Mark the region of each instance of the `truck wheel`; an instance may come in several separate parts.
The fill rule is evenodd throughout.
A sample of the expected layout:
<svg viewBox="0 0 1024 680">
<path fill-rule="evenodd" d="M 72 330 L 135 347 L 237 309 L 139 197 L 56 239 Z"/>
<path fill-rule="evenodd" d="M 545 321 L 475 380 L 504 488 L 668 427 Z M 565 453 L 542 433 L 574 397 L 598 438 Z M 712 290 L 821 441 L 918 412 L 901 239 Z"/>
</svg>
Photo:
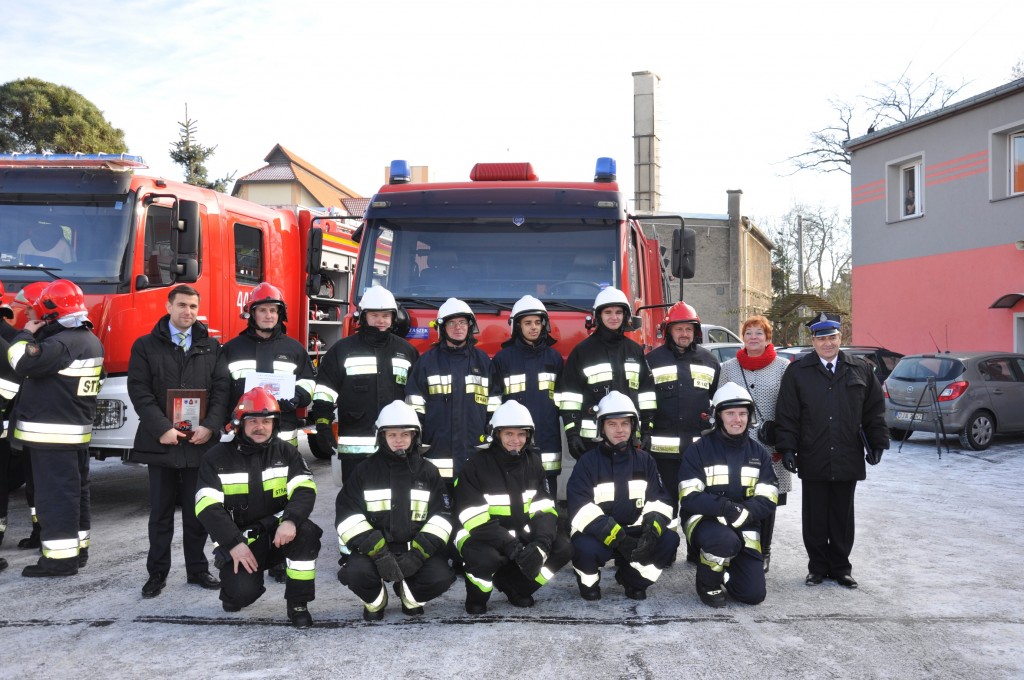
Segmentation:
<svg viewBox="0 0 1024 680">
<path fill-rule="evenodd" d="M 976 411 L 969 419 L 959 434 L 960 443 L 965 448 L 977 451 L 987 449 L 991 444 L 996 428 L 992 415 L 986 411 Z"/>
<path fill-rule="evenodd" d="M 316 459 L 323 460 L 329 460 L 332 456 L 333 452 L 329 451 L 325 451 L 318 445 L 315 433 L 307 433 L 307 440 L 311 453 Z"/>
<path fill-rule="evenodd" d="M 908 430 L 900 428 L 890 428 L 889 431 L 891 439 L 895 441 L 905 441 L 910 438 L 911 432 Z"/>
</svg>

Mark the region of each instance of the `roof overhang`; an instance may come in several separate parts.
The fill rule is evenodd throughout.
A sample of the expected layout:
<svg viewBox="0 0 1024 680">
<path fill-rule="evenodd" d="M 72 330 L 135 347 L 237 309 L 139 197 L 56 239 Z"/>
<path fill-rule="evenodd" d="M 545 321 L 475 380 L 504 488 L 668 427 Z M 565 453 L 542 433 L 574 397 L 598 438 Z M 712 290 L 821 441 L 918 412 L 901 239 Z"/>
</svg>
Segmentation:
<svg viewBox="0 0 1024 680">
<path fill-rule="evenodd" d="M 1002 296 L 997 299 L 990 305 L 989 309 L 1011 309 L 1024 298 L 1024 293 L 1010 293 Z"/>
</svg>

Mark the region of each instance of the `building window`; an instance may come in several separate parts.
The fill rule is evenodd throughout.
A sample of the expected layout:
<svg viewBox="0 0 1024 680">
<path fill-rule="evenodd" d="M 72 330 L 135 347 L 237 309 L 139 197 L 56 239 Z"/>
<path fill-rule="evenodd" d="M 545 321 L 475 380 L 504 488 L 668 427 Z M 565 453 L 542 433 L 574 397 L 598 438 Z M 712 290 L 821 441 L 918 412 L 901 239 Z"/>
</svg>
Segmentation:
<svg viewBox="0 0 1024 680">
<path fill-rule="evenodd" d="M 1015 195 L 1024 193 L 1024 132 L 1009 136 L 1010 150 L 1010 193 Z"/>
<path fill-rule="evenodd" d="M 263 264 L 262 233 L 260 229 L 236 223 L 234 227 L 235 245 L 235 259 L 236 281 L 241 284 L 248 285 L 256 285 L 263 280 L 262 262 Z"/>
<path fill-rule="evenodd" d="M 903 218 L 921 215 L 921 166 L 920 161 L 900 167 L 901 183 L 901 190 L 900 195 L 902 199 L 901 217 Z"/>
</svg>

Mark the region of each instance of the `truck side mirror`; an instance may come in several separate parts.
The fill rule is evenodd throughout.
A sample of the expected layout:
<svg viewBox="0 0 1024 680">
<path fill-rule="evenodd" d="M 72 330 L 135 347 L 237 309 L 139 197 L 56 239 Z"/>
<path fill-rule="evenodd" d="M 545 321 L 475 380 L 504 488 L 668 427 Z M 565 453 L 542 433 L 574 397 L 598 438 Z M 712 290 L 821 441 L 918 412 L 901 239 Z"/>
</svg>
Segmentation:
<svg viewBox="0 0 1024 680">
<path fill-rule="evenodd" d="M 176 264 L 175 275 L 174 279 L 176 283 L 192 283 L 197 281 L 199 276 L 199 267 L 197 259 L 190 257 L 181 258 L 179 257 Z"/>
<path fill-rule="evenodd" d="M 177 254 L 188 257 L 196 257 L 198 253 L 199 236 L 201 227 L 199 203 L 195 201 L 180 200 L 177 204 L 177 214 L 174 224 L 177 230 Z"/>
<path fill-rule="evenodd" d="M 693 278 L 695 274 L 695 263 L 696 235 L 694 230 L 686 227 L 673 230 L 671 264 L 671 273 L 678 278 L 685 279 Z"/>
</svg>

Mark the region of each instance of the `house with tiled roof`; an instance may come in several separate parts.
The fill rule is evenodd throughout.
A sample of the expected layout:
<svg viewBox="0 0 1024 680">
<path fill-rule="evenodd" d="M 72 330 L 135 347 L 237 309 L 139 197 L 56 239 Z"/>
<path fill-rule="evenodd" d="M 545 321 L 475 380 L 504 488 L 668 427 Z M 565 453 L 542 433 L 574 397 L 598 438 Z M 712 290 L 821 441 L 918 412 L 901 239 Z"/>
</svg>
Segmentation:
<svg viewBox="0 0 1024 680">
<path fill-rule="evenodd" d="M 236 180 L 231 194 L 256 203 L 271 206 L 300 206 L 310 208 L 335 208 L 353 215 L 362 215 L 369 201 L 281 145 L 277 143 L 264 160 L 267 165 Z"/>
</svg>

